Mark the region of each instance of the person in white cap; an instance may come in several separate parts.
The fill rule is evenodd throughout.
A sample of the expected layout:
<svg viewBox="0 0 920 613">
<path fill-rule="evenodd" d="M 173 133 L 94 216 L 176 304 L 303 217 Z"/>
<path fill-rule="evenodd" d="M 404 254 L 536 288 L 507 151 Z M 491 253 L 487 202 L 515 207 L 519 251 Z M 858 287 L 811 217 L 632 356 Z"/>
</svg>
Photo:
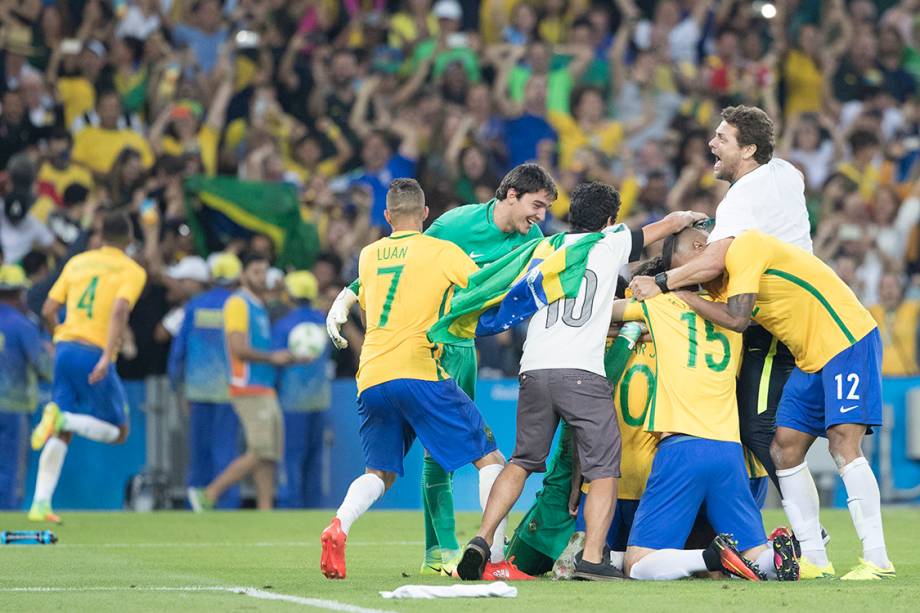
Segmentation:
<svg viewBox="0 0 920 613">
<path fill-rule="evenodd" d="M 184 307 L 180 324 L 171 344 L 167 368 L 168 376 L 174 390 L 181 391 L 184 398 L 189 404 L 189 460 L 187 483 L 188 487 L 202 487 L 207 485 L 239 455 L 239 420 L 230 403 L 228 374 L 229 368 L 223 330 L 223 310 L 225 302 L 232 295 L 240 274 L 241 263 L 234 254 L 222 253 L 209 258 L 209 263 L 204 272 L 210 276 L 212 287 L 192 298 Z M 238 508 L 240 503 L 239 486 L 233 485 L 217 502 L 217 508 Z M 173 277 L 188 257 L 167 273 Z"/>
</svg>

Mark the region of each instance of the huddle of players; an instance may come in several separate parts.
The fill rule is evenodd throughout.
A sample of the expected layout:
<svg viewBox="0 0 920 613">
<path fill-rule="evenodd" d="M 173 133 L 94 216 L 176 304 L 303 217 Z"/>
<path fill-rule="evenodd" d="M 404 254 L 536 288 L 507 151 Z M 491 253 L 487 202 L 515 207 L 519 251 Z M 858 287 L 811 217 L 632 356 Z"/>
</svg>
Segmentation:
<svg viewBox="0 0 920 613">
<path fill-rule="evenodd" d="M 708 297 L 682 291 L 656 296 L 646 289 L 669 290 L 668 268 L 686 266 L 707 250 L 710 241 L 702 227 L 686 228 L 699 217 L 688 213 L 675 214 L 638 232 L 614 224 L 620 199 L 614 189 L 598 184 L 581 185 L 573 194 L 570 214 L 576 232 L 566 237 L 567 245 L 595 231 L 604 237 L 592 248 L 578 300 L 560 301 L 543 308 L 530 320 L 522 363 L 516 448 L 510 464 L 504 464 L 491 436 L 473 404 L 447 376 L 425 334 L 445 303 L 452 285 L 463 286 L 476 265 L 458 248 L 419 235 L 426 212 L 424 196 L 413 181 L 395 181 L 388 196 L 388 216 L 395 234 L 366 248 L 361 254 L 359 300 L 368 314 L 368 339 L 358 373 L 359 409 L 368 472 L 354 482 L 331 525 L 323 533 L 321 567 L 327 578 L 344 578 L 344 547 L 349 527 L 382 494 L 402 468 L 402 457 L 416 434 L 434 459 L 448 472 L 472 461 L 480 470 L 480 498 L 485 510 L 479 533 L 466 547 L 456 569 L 462 579 L 529 578 L 503 557 L 504 520 L 529 474 L 542 470 L 556 426 L 562 417 L 574 434 L 582 476 L 591 483 L 582 510 L 585 525 L 584 549 L 575 556 L 575 577 L 600 580 L 624 577 L 606 544 L 620 477 L 620 432 L 603 352 L 611 312 L 616 320 L 642 320 L 652 341 L 640 344 L 644 355 L 656 358 L 643 369 L 631 370 L 620 384 L 621 409 L 629 406 L 629 373 L 642 372 L 649 381 L 649 399 L 640 419 L 623 412 L 625 423 L 638 425 L 655 438 L 658 452 L 631 524 L 623 568 L 627 576 L 638 579 L 678 579 L 696 572 L 723 571 L 756 581 L 766 578 L 797 579 L 834 575 L 826 558 L 817 517 L 817 494 L 803 458 L 815 436 L 824 435 L 843 453 L 835 454 L 850 498 L 853 521 L 864 544 L 864 560 L 845 579 L 894 577 L 894 568 L 886 558 L 877 488 L 868 464 L 857 449 L 862 433 L 881 422 L 878 332 L 852 292 L 815 256 L 747 226 L 730 234 L 721 276 L 707 284 Z M 754 319 L 787 346 L 798 363 L 780 402 L 773 454 L 780 466 L 777 474 L 792 528 L 802 543 L 801 554 L 787 529 L 774 530 L 769 546 L 750 487 L 740 440 L 735 377 L 741 360 L 741 334 Z M 722 124 L 711 146 L 718 159 L 717 176 L 735 183 L 753 170 L 771 173 L 772 150 L 758 157 L 758 146 L 729 122 Z M 613 303 L 618 272 L 645 244 L 667 238 L 655 280 L 640 277 L 633 282 L 636 296 L 645 302 Z M 556 193 L 551 181 L 538 166 L 514 169 L 498 189 L 510 211 L 532 191 L 507 187 L 524 172 L 546 177 L 542 187 L 535 190 L 541 202 L 551 201 Z M 701 506 L 717 535 L 707 549 L 683 550 Z M 457 209 L 497 226 L 497 202 Z M 335 341 L 349 305 L 330 313 L 328 324 Z M 527 231 L 543 217 L 525 218 Z M 792 313 L 808 313 L 793 324 Z"/>
</svg>

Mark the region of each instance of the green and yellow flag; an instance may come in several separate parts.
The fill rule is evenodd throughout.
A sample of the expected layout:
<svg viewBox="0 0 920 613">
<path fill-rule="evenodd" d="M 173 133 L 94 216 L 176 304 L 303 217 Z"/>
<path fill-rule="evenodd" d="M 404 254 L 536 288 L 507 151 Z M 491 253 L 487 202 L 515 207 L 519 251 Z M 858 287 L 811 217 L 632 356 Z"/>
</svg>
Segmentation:
<svg viewBox="0 0 920 613">
<path fill-rule="evenodd" d="M 587 234 L 569 246 L 564 245 L 565 233 L 530 241 L 473 274 L 466 288 L 458 288 L 452 299 L 449 312 L 440 318 L 429 330 L 428 339 L 436 343 L 455 343 L 466 339 L 497 334 L 532 316 L 537 310 L 562 298 L 572 298 L 577 295 L 585 271 L 588 255 L 591 249 L 604 235 L 600 232 Z"/>
<path fill-rule="evenodd" d="M 246 238 L 255 233 L 265 234 L 273 240 L 278 256 L 277 267 L 286 268 L 307 269 L 311 267 L 320 247 L 316 227 L 302 220 L 295 187 L 285 183 L 244 181 L 231 177 L 207 177 L 198 175 L 185 180 L 185 201 L 189 225 L 194 235 L 197 250 L 203 255 L 223 249 L 229 239 Z"/>
</svg>

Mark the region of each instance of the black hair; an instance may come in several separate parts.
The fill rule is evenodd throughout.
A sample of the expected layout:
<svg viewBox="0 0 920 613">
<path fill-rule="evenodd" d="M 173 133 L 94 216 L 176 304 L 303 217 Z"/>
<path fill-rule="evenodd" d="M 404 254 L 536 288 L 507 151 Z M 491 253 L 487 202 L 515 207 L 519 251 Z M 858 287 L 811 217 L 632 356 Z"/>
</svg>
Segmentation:
<svg viewBox="0 0 920 613">
<path fill-rule="evenodd" d="M 625 292 L 628 287 L 629 283 L 623 275 L 618 275 L 616 287 L 615 292 L 615 299 L 623 299 L 625 296 Z"/>
<path fill-rule="evenodd" d="M 570 223 L 575 231 L 590 232 L 599 231 L 607 225 L 608 219 L 616 219 L 620 206 L 620 194 L 612 186 L 599 182 L 594 181 L 580 184 L 571 192 L 571 204 L 569 214 Z"/>
<path fill-rule="evenodd" d="M 118 211 L 111 211 L 106 214 L 103 220 L 102 229 L 102 238 L 105 243 L 109 243 L 117 245 L 126 245 L 130 242 L 132 234 L 132 227 L 130 219 L 124 212 Z"/>
<path fill-rule="evenodd" d="M 546 191 L 553 201 L 557 198 L 558 192 L 554 181 L 547 171 L 539 165 L 534 163 L 526 163 L 517 166 L 506 174 L 495 193 L 495 197 L 500 200 L 507 198 L 509 189 L 514 189 L 519 198 L 525 194 Z"/>
<path fill-rule="evenodd" d="M 330 251 L 325 251 L 318 254 L 315 259 L 314 266 L 319 263 L 323 262 L 329 264 L 333 269 L 337 280 L 340 276 L 344 265 L 341 257 L 335 253 Z"/>
<path fill-rule="evenodd" d="M 270 265 L 270 261 L 268 257 L 262 254 L 258 253 L 246 253 L 241 257 L 242 269 L 246 270 L 250 265 L 261 262 L 264 262 Z"/>
<path fill-rule="evenodd" d="M 634 272 L 634 276 L 654 276 L 669 269 L 663 264 L 663 257 L 659 255 L 643 262 L 638 266 Z"/>
<path fill-rule="evenodd" d="M 88 199 L 89 191 L 85 186 L 75 183 L 68 186 L 64 192 L 63 197 L 63 206 L 68 207 L 83 203 Z"/>
<path fill-rule="evenodd" d="M 853 132 L 848 139 L 849 144 L 854 153 L 868 147 L 877 147 L 880 143 L 878 136 L 869 130 L 860 129 Z"/>
<path fill-rule="evenodd" d="M 604 97 L 604 93 L 601 88 L 593 85 L 579 85 L 574 88 L 570 95 L 569 102 L 570 109 L 574 113 L 584 97 L 585 96 L 591 93 L 596 93 L 603 101 Z"/>
<path fill-rule="evenodd" d="M 24 272 L 28 277 L 40 271 L 44 267 L 48 267 L 48 258 L 46 254 L 36 251 L 31 251 L 22 258 L 21 264 Z"/>
</svg>

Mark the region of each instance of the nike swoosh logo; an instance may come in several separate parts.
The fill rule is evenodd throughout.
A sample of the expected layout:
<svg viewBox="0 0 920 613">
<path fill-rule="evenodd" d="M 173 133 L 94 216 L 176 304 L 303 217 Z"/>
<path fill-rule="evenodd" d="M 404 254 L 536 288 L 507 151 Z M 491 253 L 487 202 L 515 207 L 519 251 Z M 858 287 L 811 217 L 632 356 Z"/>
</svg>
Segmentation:
<svg viewBox="0 0 920 613">
<path fill-rule="evenodd" d="M 470 252 L 468 256 L 472 259 L 476 259 L 477 257 L 481 257 L 486 254 L 482 254 L 474 252 Z"/>
<path fill-rule="evenodd" d="M 846 413 L 853 410 L 858 408 L 860 406 L 858 405 L 852 405 L 854 406 L 846 407 L 841 407 L 840 410 L 841 413 Z"/>
</svg>

